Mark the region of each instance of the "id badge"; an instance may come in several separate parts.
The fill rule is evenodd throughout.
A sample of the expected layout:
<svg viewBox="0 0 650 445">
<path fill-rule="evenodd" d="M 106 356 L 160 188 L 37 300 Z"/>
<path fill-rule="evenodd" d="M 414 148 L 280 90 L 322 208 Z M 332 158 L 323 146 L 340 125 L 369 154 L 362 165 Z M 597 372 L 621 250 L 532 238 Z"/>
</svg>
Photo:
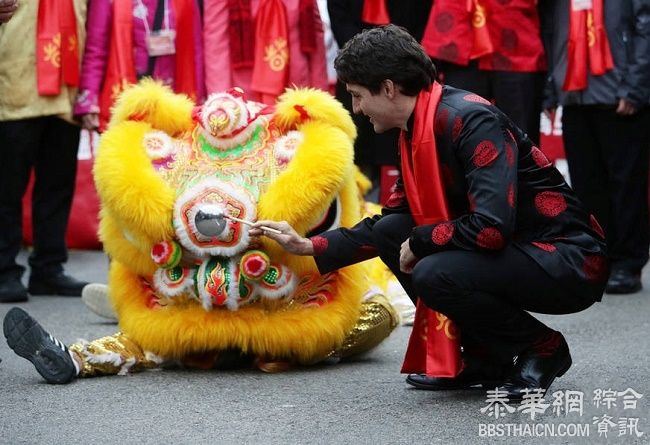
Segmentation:
<svg viewBox="0 0 650 445">
<path fill-rule="evenodd" d="M 175 54 L 175 30 L 162 29 L 164 30 L 152 31 L 147 39 L 147 47 L 149 56 L 153 57 L 160 56 L 171 55 Z"/>
</svg>

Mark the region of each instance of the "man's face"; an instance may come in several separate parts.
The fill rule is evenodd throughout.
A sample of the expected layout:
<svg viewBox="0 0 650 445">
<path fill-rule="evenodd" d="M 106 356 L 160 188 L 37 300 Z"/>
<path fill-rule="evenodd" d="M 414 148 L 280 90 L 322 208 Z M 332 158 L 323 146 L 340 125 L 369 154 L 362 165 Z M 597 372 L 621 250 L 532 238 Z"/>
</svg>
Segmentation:
<svg viewBox="0 0 650 445">
<path fill-rule="evenodd" d="M 393 115 L 394 107 L 394 103 L 387 94 L 383 86 L 378 93 L 373 95 L 368 89 L 360 85 L 348 83 L 346 86 L 347 91 L 351 94 L 352 100 L 353 112 L 356 114 L 362 113 L 368 117 L 376 133 L 382 133 L 398 126 Z"/>
</svg>

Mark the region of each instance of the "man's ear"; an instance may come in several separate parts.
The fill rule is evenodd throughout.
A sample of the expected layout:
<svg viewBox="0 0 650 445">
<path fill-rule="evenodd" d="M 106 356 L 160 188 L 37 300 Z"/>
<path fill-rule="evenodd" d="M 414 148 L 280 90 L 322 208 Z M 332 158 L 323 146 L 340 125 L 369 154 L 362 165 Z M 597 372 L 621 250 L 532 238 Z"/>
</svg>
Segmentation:
<svg viewBox="0 0 650 445">
<path fill-rule="evenodd" d="M 394 98 L 396 91 L 397 86 L 393 81 L 389 79 L 386 79 L 382 81 L 381 86 L 381 91 L 390 99 Z"/>
</svg>

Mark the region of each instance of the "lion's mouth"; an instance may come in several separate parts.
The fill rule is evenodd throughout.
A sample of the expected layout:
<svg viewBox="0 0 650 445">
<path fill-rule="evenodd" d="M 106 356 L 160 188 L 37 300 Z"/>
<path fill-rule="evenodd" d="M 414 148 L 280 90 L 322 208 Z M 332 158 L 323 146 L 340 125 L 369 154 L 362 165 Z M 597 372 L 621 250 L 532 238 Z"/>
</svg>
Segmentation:
<svg viewBox="0 0 650 445">
<path fill-rule="evenodd" d="M 256 216 L 255 198 L 241 186 L 210 178 L 201 181 L 186 189 L 177 199 L 174 210 L 174 226 L 177 240 L 161 241 L 154 246 L 151 253 L 153 261 L 160 267 L 154 275 L 153 287 L 158 295 L 166 298 L 170 305 L 181 296 L 199 301 L 206 310 L 221 308 L 233 310 L 261 299 L 275 299 L 291 297 L 297 286 L 297 277 L 287 265 L 276 262 L 257 246 L 253 246 L 246 226 L 237 221 L 254 220 Z M 341 200 L 337 196 L 306 235 L 310 237 L 338 227 L 341 219 Z"/>
</svg>

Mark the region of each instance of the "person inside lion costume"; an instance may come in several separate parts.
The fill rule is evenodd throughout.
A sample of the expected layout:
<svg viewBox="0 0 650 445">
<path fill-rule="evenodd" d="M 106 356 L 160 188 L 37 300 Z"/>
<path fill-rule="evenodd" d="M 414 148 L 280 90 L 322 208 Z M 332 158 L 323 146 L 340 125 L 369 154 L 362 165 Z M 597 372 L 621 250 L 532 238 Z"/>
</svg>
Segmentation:
<svg viewBox="0 0 650 445">
<path fill-rule="evenodd" d="M 4 318 L 4 332 L 10 347 L 19 355 L 31 361 L 49 383 L 66 383 L 76 377 L 119 374 L 175 363 L 202 368 L 214 368 L 253 365 L 265 371 L 280 371 L 291 365 L 305 365 L 362 353 L 381 343 L 399 322 L 396 312 L 370 279 L 372 264 L 362 263 L 320 276 L 312 258 L 289 255 L 270 239 L 249 236 L 249 223 L 258 219 L 286 220 L 307 237 L 340 226 L 351 226 L 360 219 L 362 208 L 353 160 L 354 125 L 346 110 L 326 92 L 310 89 L 286 90 L 273 108 L 245 100 L 240 89 L 213 94 L 198 108 L 188 98 L 147 79 L 122 93 L 116 104 L 108 130 L 103 134 L 93 172 L 101 204 L 100 237 L 111 260 L 109 274 L 109 295 L 119 321 L 120 333 L 67 347 L 47 333 L 31 316 L 15 307 Z"/>
</svg>

